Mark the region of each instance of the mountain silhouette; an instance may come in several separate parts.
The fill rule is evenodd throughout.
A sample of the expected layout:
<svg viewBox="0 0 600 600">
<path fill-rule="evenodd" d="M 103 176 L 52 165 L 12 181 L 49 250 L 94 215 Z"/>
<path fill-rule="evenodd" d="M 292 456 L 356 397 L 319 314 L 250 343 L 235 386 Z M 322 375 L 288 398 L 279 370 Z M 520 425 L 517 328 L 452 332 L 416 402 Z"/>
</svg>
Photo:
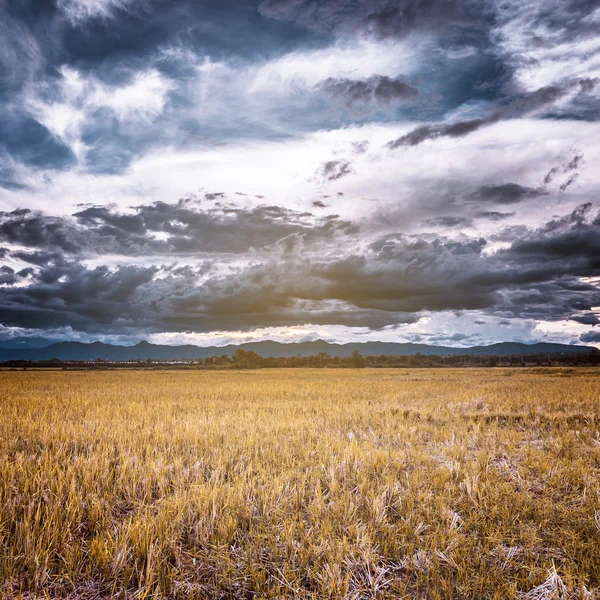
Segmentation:
<svg viewBox="0 0 600 600">
<path fill-rule="evenodd" d="M 23 360 L 40 361 L 56 359 L 63 361 L 79 360 L 84 361 L 93 361 L 99 359 L 110 361 L 155 360 L 186 360 L 226 355 L 231 356 L 238 349 L 255 352 L 264 357 L 284 357 L 317 355 L 320 351 L 336 357 L 350 356 L 355 351 L 365 356 L 410 356 L 419 353 L 423 355 L 441 356 L 473 355 L 478 356 L 501 355 L 570 353 L 583 352 L 597 352 L 596 348 L 589 346 L 548 343 L 527 344 L 512 342 L 495 343 L 490 345 L 461 348 L 409 343 L 373 342 L 339 344 L 318 340 L 298 343 L 284 343 L 273 341 L 252 342 L 236 345 L 200 347 L 193 345 L 185 345 L 173 346 L 152 344 L 144 341 L 132 346 L 124 346 L 101 343 L 63 342 L 54 343 L 42 348 L 4 347 L 0 342 L 0 362 L 12 360 Z"/>
</svg>

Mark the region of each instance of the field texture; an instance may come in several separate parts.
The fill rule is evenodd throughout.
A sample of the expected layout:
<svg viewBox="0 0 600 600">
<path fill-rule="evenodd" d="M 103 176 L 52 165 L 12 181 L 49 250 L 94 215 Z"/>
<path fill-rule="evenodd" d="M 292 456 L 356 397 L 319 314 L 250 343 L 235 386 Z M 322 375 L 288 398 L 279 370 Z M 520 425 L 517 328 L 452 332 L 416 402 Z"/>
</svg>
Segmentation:
<svg viewBox="0 0 600 600">
<path fill-rule="evenodd" d="M 349 598 L 536 598 L 600 598 L 600 373 L 589 370 L 312 370 L 210 371 L 0 372 L 0 596 L 4 598 Z"/>
</svg>

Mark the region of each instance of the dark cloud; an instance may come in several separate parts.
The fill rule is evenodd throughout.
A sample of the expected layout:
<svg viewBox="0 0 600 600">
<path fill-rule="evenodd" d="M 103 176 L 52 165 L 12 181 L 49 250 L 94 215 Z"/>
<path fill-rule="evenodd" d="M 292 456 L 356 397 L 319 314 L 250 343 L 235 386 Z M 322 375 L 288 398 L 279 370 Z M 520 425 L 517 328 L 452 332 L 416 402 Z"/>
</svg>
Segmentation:
<svg viewBox="0 0 600 600">
<path fill-rule="evenodd" d="M 528 187 L 522 186 L 516 183 L 506 183 L 504 184 L 489 186 L 481 186 L 476 191 L 471 194 L 471 199 L 484 203 L 490 202 L 500 204 L 513 204 L 541 196 L 547 194 L 544 190 L 536 189 Z"/>
<path fill-rule="evenodd" d="M 565 172 L 578 169 L 582 165 L 583 159 L 584 158 L 583 154 L 576 154 L 568 163 L 564 168 Z"/>
<path fill-rule="evenodd" d="M 439 286 L 435 294 L 435 303 L 426 302 L 423 296 L 418 303 L 433 310 L 436 303 L 442 304 L 446 301 L 460 309 L 460 301 L 478 301 L 488 309 L 502 310 L 514 315 L 543 319 L 568 318 L 576 312 L 589 310 L 600 302 L 600 288 L 579 278 L 600 275 L 600 216 L 593 216 L 590 205 L 584 205 L 566 217 L 552 221 L 538 229 L 521 231 L 508 248 L 492 253 L 483 253 L 484 240 L 474 240 L 468 244 L 453 242 L 415 240 L 409 243 L 401 236 L 390 236 L 372 244 L 371 248 L 380 257 L 393 255 L 399 257 L 395 268 L 404 261 L 416 269 L 423 278 L 422 290 Z M 410 279 L 402 269 L 397 275 L 398 280 L 410 285 Z M 406 289 L 398 292 L 398 297 L 406 300 Z M 445 288 L 449 280 L 448 295 L 444 298 Z M 463 292 L 454 295 L 455 286 Z M 363 283 L 370 290 L 373 282 Z M 392 280 L 394 275 L 387 273 Z"/>
<path fill-rule="evenodd" d="M 447 124 L 441 124 L 423 125 L 387 144 L 388 148 L 393 149 L 418 145 L 425 141 L 446 137 L 456 138 L 465 136 L 483 127 L 505 120 L 524 116 L 556 101 L 574 89 L 588 90 L 590 86 L 595 87 L 597 80 L 581 79 L 566 83 L 562 85 L 547 86 L 526 94 L 513 100 L 506 105 L 495 111 L 486 117 L 478 118 Z"/>
<path fill-rule="evenodd" d="M 0 242 L 29 248 L 32 262 L 41 261 L 39 253 L 31 254 L 31 250 L 37 249 L 45 253 L 59 251 L 73 255 L 113 254 L 134 255 L 161 253 L 172 255 L 202 253 L 229 253 L 238 254 L 270 245 L 291 234 L 302 234 L 305 243 L 330 242 L 339 234 L 348 235 L 356 233 L 357 227 L 348 221 L 316 217 L 309 213 L 303 213 L 280 207 L 264 205 L 247 209 L 226 205 L 204 210 L 185 199 L 173 204 L 159 202 L 149 205 L 138 206 L 132 214 L 125 214 L 110 206 L 92 206 L 84 208 L 69 217 L 55 217 L 27 210 L 0 213 Z"/>
<path fill-rule="evenodd" d="M 548 172 L 544 178 L 543 183 L 546 185 L 550 183 L 556 174 L 557 173 L 559 172 L 560 168 L 561 167 L 552 167 Z"/>
<path fill-rule="evenodd" d="M 351 173 L 350 165 L 350 161 L 345 159 L 339 159 L 341 160 L 326 161 L 319 169 L 317 173 L 325 179 L 329 181 L 335 181 Z"/>
<path fill-rule="evenodd" d="M 11 212 L 0 212 L 0 238 L 2 242 L 30 248 L 44 248 L 48 249 L 55 248 L 71 253 L 76 253 L 89 244 L 90 239 L 83 228 L 78 228 L 75 222 L 59 217 L 52 217 L 25 209 L 18 209 Z"/>
<path fill-rule="evenodd" d="M 570 320 L 581 324 L 594 326 L 600 324 L 600 320 L 596 313 L 591 312 L 586 314 L 570 316 Z"/>
<path fill-rule="evenodd" d="M 577 213 L 568 217 L 558 226 L 551 224 L 529 233 L 526 239 L 501 252 L 483 253 L 487 243 L 482 238 L 463 242 L 440 239 L 428 241 L 398 235 L 386 236 L 374 241 L 365 253 L 348 256 L 331 261 L 314 263 L 301 279 L 320 283 L 312 290 L 322 293 L 315 299 L 334 298 L 364 309 L 374 309 L 392 312 L 415 312 L 425 310 L 447 310 L 476 309 L 541 319 L 566 319 L 576 311 L 588 310 L 600 300 L 600 290 L 594 285 L 580 281 L 574 272 L 590 275 L 599 273 L 600 269 L 595 248 L 582 243 L 576 256 L 563 255 L 549 264 L 543 254 L 525 252 L 525 245 L 541 239 L 560 248 L 566 237 L 576 235 L 592 244 L 598 233 L 598 222 L 589 219 L 581 220 Z"/>
<path fill-rule="evenodd" d="M 212 200 L 221 199 L 225 198 L 225 193 L 221 192 L 214 192 L 210 193 L 206 193 L 205 195 L 205 199 L 208 200 Z"/>
<path fill-rule="evenodd" d="M 393 149 L 403 146 L 416 146 L 427 140 L 434 140 L 440 137 L 461 137 L 473 132 L 485 125 L 490 124 L 497 121 L 489 119 L 474 119 L 463 121 L 448 125 L 424 125 L 417 128 L 395 140 L 391 141 L 387 144 L 388 148 Z"/>
<path fill-rule="evenodd" d="M 11 255 L 12 258 L 38 266 L 45 266 L 49 264 L 59 264 L 64 262 L 64 257 L 63 253 L 59 252 L 35 251 L 13 251 Z"/>
<path fill-rule="evenodd" d="M 498 222 L 510 218 L 516 214 L 512 212 L 505 213 L 496 211 L 478 211 L 475 215 L 476 218 L 490 220 L 488 221 Z"/>
<path fill-rule="evenodd" d="M 358 325 L 375 328 L 416 320 L 422 311 L 477 310 L 507 319 L 514 317 L 550 320 L 565 319 L 592 313 L 591 307 L 600 305 L 600 288 L 580 278 L 600 276 L 600 219 L 587 204 L 567 216 L 546 223 L 541 229 L 528 230 L 505 249 L 488 253 L 486 239 L 426 239 L 393 234 L 378 237 L 367 246 L 351 250 L 307 251 L 302 233 L 295 232 L 274 242 L 268 252 L 231 270 L 209 261 L 199 265 L 87 267 L 76 260 L 40 251 L 18 254 L 18 258 L 36 266 L 26 272 L 27 286 L 15 285 L 13 267 L 3 270 L 6 281 L 0 293 L 0 322 L 6 326 L 45 328 L 70 326 L 80 331 L 139 331 L 239 329 L 267 326 L 314 324 Z M 109 222 L 105 214 L 90 206 L 78 216 L 93 227 Z M 121 226 L 138 232 L 138 224 L 126 219 Z M 275 207 L 264 207 L 276 215 L 285 214 Z M 336 223 L 340 220 L 334 214 L 327 222 Z"/>
<path fill-rule="evenodd" d="M 2 265 L 0 268 L 0 285 L 13 285 L 18 282 L 18 278 L 15 273 L 14 269 L 6 265 Z"/>
<path fill-rule="evenodd" d="M 549 321 L 567 320 L 574 312 L 588 310 L 600 300 L 600 291 L 596 286 L 583 283 L 577 278 L 566 276 L 559 278 L 556 274 L 557 279 L 549 281 L 537 282 L 507 288 L 503 293 L 504 304 L 497 308 L 507 316 Z M 539 276 L 539 271 L 532 270 L 530 274 Z"/>
<path fill-rule="evenodd" d="M 472 225 L 472 220 L 466 217 L 450 216 L 442 216 L 428 219 L 423 222 L 426 225 L 430 226 L 450 228 L 457 227 L 467 227 Z"/>
<path fill-rule="evenodd" d="M 600 331 L 594 330 L 595 331 L 590 331 L 580 335 L 580 341 L 585 343 L 589 343 L 593 344 L 600 343 Z"/>
<path fill-rule="evenodd" d="M 475 2 L 456 0 L 429 0 L 422 2 L 411 0 L 326 0 L 317 3 L 306 0 L 262 0 L 259 6 L 259 11 L 263 16 L 282 21 L 291 21 L 302 27 L 319 32 L 352 33 L 358 32 L 377 38 L 396 38 L 403 37 L 415 31 L 432 31 L 451 35 L 456 28 L 469 27 L 481 27 L 485 18 L 485 13 Z"/>
<path fill-rule="evenodd" d="M 297 278 L 301 271 L 299 263 L 292 257 L 286 262 L 272 261 L 226 276 L 214 275 L 200 284 L 199 277 L 204 269 L 121 266 L 114 269 L 103 267 L 89 269 L 77 262 L 48 266 L 36 273 L 32 282 L 26 287 L 0 287 L 1 324 L 5 325 L 41 329 L 67 327 L 86 332 L 171 331 L 230 329 L 248 329 L 259 326 L 300 325 L 305 323 L 379 327 L 396 323 L 417 321 L 418 316 L 374 309 L 362 310 L 347 303 L 328 299 L 319 299 L 319 293 Z M 6 273 L 11 279 L 14 273 Z"/>
<path fill-rule="evenodd" d="M 137 321 L 142 307 L 141 296 L 144 286 L 150 282 L 159 270 L 155 267 L 122 266 L 112 271 L 106 267 L 90 269 L 76 262 L 64 262 L 57 265 L 46 266 L 36 273 L 32 282 L 26 287 L 4 288 L 0 293 L 0 299 L 3 325 L 30 328 L 49 329 L 59 327 L 70 327 L 81 331 L 100 330 L 104 327 L 117 325 L 124 328 L 127 324 Z"/>
<path fill-rule="evenodd" d="M 580 174 L 576 173 L 572 175 L 569 178 L 559 186 L 560 191 L 562 192 L 566 191 L 566 189 L 576 182 Z"/>
<path fill-rule="evenodd" d="M 533 263 L 542 273 L 551 272 L 555 275 L 567 273 L 571 276 L 592 277 L 600 274 L 600 214 L 591 217 L 594 207 L 589 203 L 581 206 L 567 216 L 550 221 L 541 228 L 528 232 L 513 242 L 508 254 L 517 261 L 522 261 L 523 266 Z"/>
<path fill-rule="evenodd" d="M 530 48 L 557 48 L 555 59 L 575 64 L 581 50 L 572 46 L 567 57 L 560 44 L 597 36 L 597 24 L 589 17 L 600 4 L 595 0 L 508 3 L 453 0 L 263 0 L 259 3 L 230 0 L 101 2 L 0 0 L 0 184 L 4 206 L 14 206 L 30 186 L 38 193 L 62 171 L 70 175 L 122 172 L 136 157 L 150 150 L 190 148 L 196 144 L 220 145 L 229 139 L 286 139 L 347 124 L 348 116 L 359 125 L 376 113 L 382 128 L 395 121 L 426 123 L 388 144 L 390 148 L 409 147 L 444 137 L 459 139 L 486 126 L 539 112 L 543 119 L 598 119 L 595 79 L 564 80 L 518 96 L 519 68 L 536 68 Z M 506 227 L 484 239 L 450 231 L 471 226 L 476 219 L 499 222 L 515 215 L 501 210 L 524 205 L 549 192 L 503 180 L 489 171 L 487 185 L 463 192 L 422 223 L 449 234 L 381 235 L 381 221 L 373 226 L 375 239 L 359 238 L 357 225 L 335 214 L 301 212 L 269 204 L 247 209 L 228 203 L 224 192 L 211 191 L 173 203 L 157 202 L 124 211 L 109 205 L 79 207 L 75 214 L 59 217 L 28 209 L 0 212 L 0 324 L 39 328 L 62 327 L 101 332 L 233 329 L 309 323 L 355 325 L 375 328 L 415 321 L 423 310 L 479 310 L 495 318 L 570 319 L 583 324 L 597 324 L 592 307 L 600 305 L 598 287 L 591 278 L 600 274 L 600 219 L 589 205 L 535 229 L 522 225 Z M 372 57 L 311 87 L 289 70 L 297 51 L 355 50 L 367 38 L 378 40 L 377 52 L 397 52 L 399 38 L 418 52 L 410 78 L 372 74 Z M 107 90 L 122 89 L 150 69 L 168 87 L 164 107 L 154 110 L 151 123 L 128 122 L 109 109 L 92 107 L 92 95 L 77 91 L 77 82 Z M 321 165 L 313 182 L 336 182 L 366 163 L 378 170 L 377 156 L 365 155 L 370 142 L 363 139 Z M 574 151 L 547 168 L 544 186 L 556 185 L 556 192 L 571 191 L 583 166 L 583 154 Z M 243 96 L 264 64 L 269 72 L 267 97 Z M 491 110 L 450 124 L 443 119 L 458 108 L 484 106 Z M 501 36 L 515 33 L 522 56 L 502 49 Z M 271 61 L 284 57 L 285 85 L 278 86 Z M 200 76 L 197 66 L 204 59 L 220 68 Z M 202 107 L 197 104 L 198 79 L 206 89 Z M 548 36 L 524 38 L 522 32 L 544 30 Z M 398 197 L 398 204 L 416 205 L 418 198 Z M 64 72 L 78 79 L 68 92 Z M 85 161 L 72 151 L 85 145 Z M 347 211 L 353 195 L 335 209 Z M 374 72 L 390 73 L 385 61 Z M 328 207 L 322 200 L 314 201 L 315 210 Z M 452 341 L 464 340 L 461 333 L 447 336 Z M 337 37 L 354 36 L 349 44 Z M 65 196 L 62 206 L 77 199 Z"/>
<path fill-rule="evenodd" d="M 419 95 L 418 90 L 404 81 L 402 77 L 392 78 L 380 75 L 375 75 L 367 79 L 359 80 L 336 78 L 328 78 L 318 87 L 339 100 L 349 108 L 363 108 L 376 105 L 389 106 L 398 102 L 416 99 Z"/>
<path fill-rule="evenodd" d="M 559 173 L 567 174 L 580 168 L 583 166 L 584 155 L 580 153 L 576 153 L 572 158 L 561 165 L 552 167 L 545 176 L 543 182 L 545 186 L 551 183 Z M 560 191 L 565 191 L 578 177 L 580 173 L 576 172 L 570 175 L 568 179 L 563 182 L 560 186 Z"/>
<path fill-rule="evenodd" d="M 466 243 L 443 240 L 426 241 L 421 239 L 413 240 L 400 235 L 378 239 L 372 243 L 367 253 L 360 255 L 352 255 L 321 266 L 320 278 L 327 281 L 327 294 L 336 298 L 350 301 L 362 308 L 407 312 L 426 310 L 467 309 L 480 309 L 494 304 L 496 291 L 488 287 L 466 286 L 466 280 L 485 265 L 480 259 L 482 250 L 485 246 L 485 240 L 474 240 Z"/>
<path fill-rule="evenodd" d="M 364 154 L 367 150 L 369 146 L 369 141 L 367 140 L 362 140 L 364 141 L 357 142 L 353 142 L 352 145 L 352 150 L 354 154 Z"/>
</svg>

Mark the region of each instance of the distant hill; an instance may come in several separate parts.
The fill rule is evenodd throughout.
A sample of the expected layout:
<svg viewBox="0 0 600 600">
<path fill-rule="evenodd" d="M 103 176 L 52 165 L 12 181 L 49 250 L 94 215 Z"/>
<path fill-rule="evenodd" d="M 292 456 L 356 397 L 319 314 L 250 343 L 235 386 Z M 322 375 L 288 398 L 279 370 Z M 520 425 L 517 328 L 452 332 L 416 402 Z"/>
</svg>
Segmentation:
<svg viewBox="0 0 600 600">
<path fill-rule="evenodd" d="M 191 345 L 172 346 L 151 344 L 144 341 L 132 346 L 121 346 L 96 342 L 88 344 L 77 342 L 64 342 L 54 343 L 43 348 L 0 347 L 0 362 L 11 360 L 27 360 L 36 361 L 56 359 L 92 361 L 98 359 L 113 361 L 146 360 L 178 360 L 202 358 L 212 356 L 231 355 L 240 348 L 246 351 L 252 351 L 264 357 L 284 357 L 316 355 L 321 352 L 340 357 L 349 356 L 356 350 L 363 355 L 411 356 L 416 354 L 442 356 L 472 355 L 479 356 L 500 355 L 572 353 L 579 352 L 596 352 L 596 347 L 547 343 L 527 344 L 508 342 L 465 348 L 434 346 L 423 344 L 376 342 L 337 344 L 319 340 L 310 342 L 294 343 L 283 343 L 272 341 L 253 342 L 237 345 L 202 347 Z"/>
<path fill-rule="evenodd" d="M 55 340 L 39 337 L 20 337 L 14 338 L 8 340 L 0 341 L 0 348 L 11 349 L 43 348 L 55 343 Z"/>
</svg>

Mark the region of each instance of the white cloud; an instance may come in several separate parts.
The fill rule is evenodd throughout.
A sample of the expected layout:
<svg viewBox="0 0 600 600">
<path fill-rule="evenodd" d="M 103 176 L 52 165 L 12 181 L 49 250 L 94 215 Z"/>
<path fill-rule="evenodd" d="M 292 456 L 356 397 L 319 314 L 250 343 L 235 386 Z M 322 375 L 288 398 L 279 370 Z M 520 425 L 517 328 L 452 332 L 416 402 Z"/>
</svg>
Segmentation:
<svg viewBox="0 0 600 600">
<path fill-rule="evenodd" d="M 64 13 L 68 19 L 75 23 L 94 17 L 107 18 L 111 17 L 116 10 L 129 10 L 133 4 L 139 4 L 139 0 L 58 0 L 58 6 Z"/>
<path fill-rule="evenodd" d="M 82 129 L 86 119 L 85 112 L 69 104 L 57 102 L 47 104 L 37 100 L 33 100 L 30 105 L 31 111 L 35 116 L 37 121 L 46 127 L 54 137 L 70 148 L 79 161 L 83 160 L 86 152 L 88 148 L 81 140 Z"/>
<path fill-rule="evenodd" d="M 441 50 L 441 53 L 449 59 L 452 60 L 458 60 L 466 58 L 474 55 L 478 53 L 477 48 L 468 45 L 461 47 L 451 48 L 447 50 Z"/>
<path fill-rule="evenodd" d="M 431 43 L 425 39 L 413 39 L 402 42 L 373 42 L 361 41 L 350 44 L 338 44 L 332 47 L 312 51 L 292 52 L 272 61 L 267 62 L 252 70 L 250 92 L 263 92 L 275 89 L 288 91 L 299 85 L 311 87 L 329 78 L 365 79 L 377 74 L 393 77 L 414 74 L 422 64 L 424 53 Z"/>
<path fill-rule="evenodd" d="M 67 103 L 77 107 L 88 113 L 101 108 L 110 109 L 119 121 L 148 121 L 162 113 L 166 105 L 168 93 L 175 89 L 175 83 L 167 78 L 155 69 L 150 68 L 133 74 L 129 82 L 122 85 L 116 85 L 106 84 L 92 76 L 84 77 L 76 70 L 64 65 L 61 69 L 62 80 L 58 95 Z"/>
<path fill-rule="evenodd" d="M 556 23 L 553 29 L 548 28 L 540 14 L 552 12 L 556 15 L 555 20 L 559 21 L 563 13 L 561 0 L 553 0 L 546 2 L 515 0 L 508 0 L 498 5 L 498 25 L 493 34 L 499 49 L 515 69 L 514 77 L 519 86 L 525 90 L 530 91 L 580 77 L 591 78 L 600 77 L 600 38 L 597 34 L 586 37 L 580 35 L 571 39 L 565 36 L 565 30 Z M 600 24 L 600 8 L 578 23 L 578 29 L 582 32 L 586 28 L 599 30 Z"/>
<path fill-rule="evenodd" d="M 68 339 L 86 342 L 101 341 L 114 344 L 131 345 L 139 339 L 145 339 L 151 343 L 165 345 L 176 345 L 191 344 L 201 346 L 221 346 L 267 340 L 272 340 L 285 343 L 321 340 L 337 343 L 379 341 L 400 343 L 409 342 L 456 347 L 483 345 L 499 341 L 512 341 L 530 343 L 541 341 L 559 343 L 581 343 L 578 336 L 591 328 L 569 322 L 541 322 L 513 319 L 510 325 L 500 324 L 502 319 L 481 314 L 475 311 L 470 311 L 459 314 L 444 312 L 424 316 L 418 323 L 384 328 L 376 331 L 363 327 L 350 327 L 338 325 L 313 325 L 259 328 L 253 331 L 218 331 L 206 333 L 184 332 L 167 332 L 145 335 L 140 332 L 137 336 L 129 334 L 115 335 L 87 334 L 68 328 L 46 330 L 40 329 L 11 328 L 0 325 L 0 337 L 8 338 L 37 336 L 56 341 Z"/>
<path fill-rule="evenodd" d="M 217 61 L 202 57 L 196 57 L 196 78 L 186 83 L 186 92 L 194 107 L 189 113 L 196 123 L 211 127 L 220 122 L 223 127 L 243 131 L 259 127 L 274 134 L 297 135 L 307 123 L 310 127 L 331 117 L 338 119 L 340 115 L 324 106 L 325 99 L 318 94 L 318 85 L 329 78 L 365 79 L 374 75 L 403 76 L 409 78 L 418 71 L 430 42 L 426 40 L 396 42 L 373 42 L 354 40 L 346 43 L 339 42 L 324 49 L 291 52 L 272 60 L 256 63 Z M 159 58 L 183 60 L 187 66 L 193 63 L 187 50 L 170 48 L 159 53 Z"/>
<path fill-rule="evenodd" d="M 152 69 L 141 73 L 136 74 L 130 83 L 121 87 L 115 86 L 106 86 L 97 81 L 90 81 L 92 91 L 85 103 L 86 107 L 105 107 L 111 109 L 117 118 L 121 121 L 131 120 L 149 121 L 161 114 L 165 107 L 168 93 L 174 89 L 175 85 L 156 70 Z"/>
<path fill-rule="evenodd" d="M 521 120 L 501 122 L 459 139 L 443 138 L 411 148 L 388 151 L 384 144 L 409 130 L 406 125 L 368 125 L 310 134 L 297 139 L 273 141 L 243 140 L 217 146 L 205 140 L 194 140 L 186 147 L 168 147 L 148 152 L 136 160 L 121 174 L 92 175 L 81 167 L 62 172 L 32 170 L 21 165 L 19 173 L 22 182 L 30 187 L 25 190 L 0 190 L 0 208 L 52 206 L 54 212 L 71 212 L 74 202 L 101 204 L 113 202 L 122 207 L 160 200 L 169 202 L 200 190 L 225 192 L 237 202 L 242 198 L 232 194 L 264 195 L 265 199 L 251 198 L 254 203 L 267 202 L 304 210 L 311 209 L 312 202 L 328 195 L 329 212 L 339 213 L 343 217 L 362 220 L 363 225 L 401 231 L 422 230 L 422 220 L 434 216 L 454 214 L 453 196 L 468 193 L 481 185 L 493 185 L 514 182 L 536 189 L 550 168 L 563 162 L 577 149 L 590 166 L 600 161 L 600 150 L 596 142 L 600 133 L 600 125 L 576 121 Z M 576 184 L 562 195 L 555 185 L 548 195 L 527 203 L 501 208 L 517 212 L 514 223 L 535 224 L 554 212 L 562 214 L 584 201 L 596 201 L 600 174 L 592 168 L 583 169 Z M 328 182 L 316 174 L 324 161 L 350 159 L 352 173 L 336 181 Z M 352 142 L 370 140 L 369 152 L 357 155 L 352 153 Z"/>
<path fill-rule="evenodd" d="M 475 311 L 464 311 L 460 313 L 443 311 L 436 313 L 424 313 L 417 323 L 386 327 L 380 330 L 371 330 L 366 327 L 351 327 L 339 325 L 311 325 L 259 328 L 252 331 L 218 331 L 206 333 L 184 332 L 165 332 L 148 335 L 150 343 L 170 345 L 193 344 L 201 346 L 221 346 L 266 340 L 273 340 L 287 343 L 320 340 L 342 343 L 378 341 L 400 343 L 410 342 L 455 347 L 468 347 L 504 341 L 510 342 L 535 343 L 540 341 L 556 343 L 579 343 L 579 335 L 591 328 L 571 322 L 550 322 L 513 318 L 508 321 L 502 318 Z"/>
<path fill-rule="evenodd" d="M 121 86 L 105 84 L 93 76 L 83 77 L 78 71 L 64 65 L 60 70 L 62 78 L 58 87 L 49 85 L 45 82 L 38 85 L 31 83 L 25 93 L 25 109 L 55 137 L 71 149 L 80 163 L 84 163 L 89 147 L 81 140 L 86 127 L 96 125 L 93 113 L 100 109 L 109 110 L 124 127 L 132 127 L 139 123 L 146 124 L 156 118 L 164 111 L 168 95 L 175 87 L 174 83 L 153 69 L 136 73 L 129 82 Z"/>
</svg>

